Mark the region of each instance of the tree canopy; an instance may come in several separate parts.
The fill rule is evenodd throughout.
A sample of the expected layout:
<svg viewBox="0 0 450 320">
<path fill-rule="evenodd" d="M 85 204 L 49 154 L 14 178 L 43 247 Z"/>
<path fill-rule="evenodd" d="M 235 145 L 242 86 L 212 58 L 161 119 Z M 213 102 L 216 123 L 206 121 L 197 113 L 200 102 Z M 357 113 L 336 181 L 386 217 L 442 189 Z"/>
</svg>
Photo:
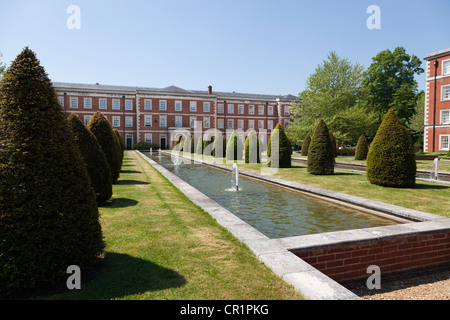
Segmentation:
<svg viewBox="0 0 450 320">
<path fill-rule="evenodd" d="M 417 82 L 414 77 L 424 72 L 421 66 L 421 61 L 417 56 L 407 54 L 405 48 L 401 47 L 396 47 L 393 52 L 388 49 L 380 52 L 372 59 L 372 63 L 366 71 L 364 75 L 363 86 L 367 91 L 366 102 L 378 115 L 381 120 L 390 108 L 394 110 L 400 120 L 405 124 L 409 123 L 415 113 L 418 91 L 418 87 Z"/>
</svg>

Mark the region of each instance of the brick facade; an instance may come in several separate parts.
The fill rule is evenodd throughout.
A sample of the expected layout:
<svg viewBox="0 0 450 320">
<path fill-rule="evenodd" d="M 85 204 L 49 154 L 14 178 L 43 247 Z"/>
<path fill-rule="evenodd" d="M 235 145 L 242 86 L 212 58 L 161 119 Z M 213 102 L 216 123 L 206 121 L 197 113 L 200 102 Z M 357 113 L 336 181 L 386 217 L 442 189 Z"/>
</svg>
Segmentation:
<svg viewBox="0 0 450 320">
<path fill-rule="evenodd" d="M 446 49 L 435 53 L 430 54 L 425 58 L 426 62 L 426 77 L 425 100 L 424 146 L 424 152 L 447 152 L 450 148 L 450 49 Z"/>
<path fill-rule="evenodd" d="M 166 148 L 171 148 L 175 130 L 181 129 L 192 133 L 205 132 L 210 129 L 216 129 L 229 134 L 230 130 L 237 129 L 247 132 L 253 128 L 264 140 L 277 123 L 281 123 L 286 127 L 290 121 L 290 105 L 297 98 L 291 95 L 284 96 L 219 92 L 214 92 L 210 85 L 206 91 L 198 91 L 186 90 L 173 86 L 161 89 L 151 88 L 129 87 L 64 83 L 53 83 L 61 103 L 67 116 L 71 113 L 75 113 L 86 123 L 95 112 L 100 111 L 105 115 L 115 129 L 119 131 L 129 150 L 133 143 L 148 141 Z"/>
<path fill-rule="evenodd" d="M 418 270 L 446 265 L 448 266 L 450 262 L 450 232 L 436 232 L 436 233 L 413 235 L 393 238 L 380 241 L 374 241 L 343 246 L 331 246 L 331 247 L 293 252 L 299 257 L 337 282 L 347 282 L 362 279 L 368 279 L 367 268 L 372 265 L 379 266 L 383 274 L 397 273 Z"/>
</svg>

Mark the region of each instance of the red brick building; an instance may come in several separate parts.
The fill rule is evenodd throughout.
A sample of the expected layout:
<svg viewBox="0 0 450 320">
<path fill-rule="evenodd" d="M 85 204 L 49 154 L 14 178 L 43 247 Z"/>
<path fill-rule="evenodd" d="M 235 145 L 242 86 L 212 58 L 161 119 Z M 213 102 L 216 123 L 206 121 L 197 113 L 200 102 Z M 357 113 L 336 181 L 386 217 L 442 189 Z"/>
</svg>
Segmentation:
<svg viewBox="0 0 450 320">
<path fill-rule="evenodd" d="M 425 59 L 426 61 L 426 77 L 425 100 L 424 143 L 424 152 L 447 152 L 450 148 L 450 49 L 428 54 Z"/>
<path fill-rule="evenodd" d="M 92 115 L 98 111 L 102 112 L 110 122 L 112 126 L 120 132 L 128 149 L 131 149 L 133 144 L 139 142 L 151 142 L 164 148 L 172 148 L 174 133 L 182 130 L 197 134 L 212 129 L 217 129 L 228 134 L 233 130 L 241 130 L 245 133 L 253 129 L 265 140 L 277 123 L 282 123 L 285 128 L 290 122 L 290 105 L 297 98 L 291 95 L 284 96 L 256 94 L 247 94 L 232 92 L 213 92 L 211 85 L 205 91 L 187 90 L 174 86 L 163 88 L 152 88 L 65 83 L 53 83 L 58 95 L 59 100 L 67 116 L 72 113 L 76 114 L 87 124 Z"/>
</svg>

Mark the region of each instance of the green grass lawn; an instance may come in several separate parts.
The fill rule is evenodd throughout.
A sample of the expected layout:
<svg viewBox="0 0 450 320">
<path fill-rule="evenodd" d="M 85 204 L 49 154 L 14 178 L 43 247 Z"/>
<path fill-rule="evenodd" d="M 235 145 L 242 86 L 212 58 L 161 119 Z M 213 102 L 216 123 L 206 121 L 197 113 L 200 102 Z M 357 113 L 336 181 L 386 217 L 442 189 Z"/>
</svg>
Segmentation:
<svg viewBox="0 0 450 320">
<path fill-rule="evenodd" d="M 344 162 L 349 163 L 366 164 L 366 160 L 355 160 L 354 157 L 344 156 L 339 156 L 336 158 L 336 162 Z M 424 170 L 431 170 L 433 162 L 432 160 L 417 160 L 416 162 L 417 166 L 417 169 Z M 448 172 L 450 172 L 450 160 L 445 159 L 441 159 L 439 162 L 439 171 Z M 293 153 L 293 158 L 306 159 L 306 157 L 302 156 L 301 155 L 297 153 Z"/>
<path fill-rule="evenodd" d="M 82 289 L 46 298 L 55 299 L 128 299 L 201 300 L 205 299 L 220 300 L 285 300 L 302 298 L 292 287 L 278 277 L 255 257 L 249 249 L 234 237 L 205 212 L 191 202 L 166 179 L 135 152 L 127 151 L 125 157 L 119 182 L 114 187 L 114 196 L 108 204 L 100 208 L 101 220 L 106 246 L 106 255 L 99 265 L 97 273 L 90 282 L 83 284 Z"/>
<path fill-rule="evenodd" d="M 450 218 L 450 185 L 424 181 L 417 179 L 415 188 L 389 188 L 371 184 L 367 179 L 365 172 L 360 172 L 348 171 L 336 169 L 334 175 L 324 176 L 315 176 L 308 173 L 306 164 L 298 163 L 293 164 L 292 168 L 279 168 L 275 177 L 325 189 L 374 200 L 439 215 Z M 245 164 L 241 161 L 239 168 L 245 170 L 261 173 L 261 167 L 267 167 L 266 163 L 260 164 Z M 210 157 L 205 157 L 205 161 L 217 161 L 217 159 Z M 219 160 L 220 163 L 226 164 L 231 166 L 231 163 L 226 163 Z"/>
</svg>

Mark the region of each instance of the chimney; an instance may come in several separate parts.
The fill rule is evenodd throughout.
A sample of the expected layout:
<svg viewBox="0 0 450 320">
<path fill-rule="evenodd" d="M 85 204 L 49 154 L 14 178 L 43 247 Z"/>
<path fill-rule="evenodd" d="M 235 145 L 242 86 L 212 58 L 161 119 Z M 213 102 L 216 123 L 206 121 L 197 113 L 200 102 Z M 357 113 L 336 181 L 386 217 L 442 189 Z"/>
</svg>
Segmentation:
<svg viewBox="0 0 450 320">
<path fill-rule="evenodd" d="M 208 94 L 212 94 L 212 86 L 210 86 L 212 85 L 208 86 Z"/>
</svg>

